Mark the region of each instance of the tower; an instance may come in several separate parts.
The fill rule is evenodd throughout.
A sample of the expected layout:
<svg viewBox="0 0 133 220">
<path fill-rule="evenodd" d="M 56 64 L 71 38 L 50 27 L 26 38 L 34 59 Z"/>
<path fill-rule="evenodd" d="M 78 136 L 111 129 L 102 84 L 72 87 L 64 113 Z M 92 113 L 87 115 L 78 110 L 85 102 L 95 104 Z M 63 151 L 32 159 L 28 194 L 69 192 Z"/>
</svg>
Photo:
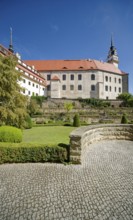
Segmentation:
<svg viewBox="0 0 133 220">
<path fill-rule="evenodd" d="M 8 48 L 10 52 L 14 53 L 12 40 L 12 28 L 10 28 L 10 43 L 9 48 Z"/>
<path fill-rule="evenodd" d="M 119 63 L 119 58 L 118 57 L 116 48 L 114 46 L 112 36 L 111 37 L 111 45 L 108 53 L 107 60 L 108 63 L 111 63 L 114 64 L 117 68 Z"/>
</svg>

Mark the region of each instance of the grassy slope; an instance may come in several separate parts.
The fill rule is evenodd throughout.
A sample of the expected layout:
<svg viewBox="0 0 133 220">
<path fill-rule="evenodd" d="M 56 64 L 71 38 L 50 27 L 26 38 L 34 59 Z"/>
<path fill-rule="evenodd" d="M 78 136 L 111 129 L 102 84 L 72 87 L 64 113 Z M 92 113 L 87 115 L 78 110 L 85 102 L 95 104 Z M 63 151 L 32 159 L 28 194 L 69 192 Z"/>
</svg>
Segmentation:
<svg viewBox="0 0 133 220">
<path fill-rule="evenodd" d="M 69 142 L 69 135 L 71 132 L 71 131 L 75 129 L 74 127 L 56 126 L 48 126 L 44 127 L 33 127 L 32 129 L 28 129 L 23 131 L 23 142 L 30 142 L 39 143 L 43 143 L 48 144 L 46 143 L 52 144 L 56 144 L 63 143 L 68 144 Z"/>
</svg>

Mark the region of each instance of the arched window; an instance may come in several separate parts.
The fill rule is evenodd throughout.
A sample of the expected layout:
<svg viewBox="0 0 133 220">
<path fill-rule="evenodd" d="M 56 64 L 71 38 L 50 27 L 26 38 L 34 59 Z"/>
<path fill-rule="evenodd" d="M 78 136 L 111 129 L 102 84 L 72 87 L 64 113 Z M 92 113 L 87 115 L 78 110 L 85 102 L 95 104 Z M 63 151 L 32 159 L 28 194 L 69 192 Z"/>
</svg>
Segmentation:
<svg viewBox="0 0 133 220">
<path fill-rule="evenodd" d="M 119 86 L 119 93 L 121 93 L 121 88 Z"/>
<path fill-rule="evenodd" d="M 107 83 L 108 81 L 108 76 L 105 76 L 105 79 Z"/>
<path fill-rule="evenodd" d="M 66 90 L 66 85 L 62 85 L 62 90 Z"/>
<path fill-rule="evenodd" d="M 70 76 L 71 81 L 72 80 L 74 80 L 74 75 L 72 73 Z"/>
<path fill-rule="evenodd" d="M 121 83 L 121 79 L 119 77 L 119 85 Z"/>
<path fill-rule="evenodd" d="M 95 85 L 91 85 L 91 91 L 95 91 Z"/>
<path fill-rule="evenodd" d="M 95 80 L 95 75 L 93 73 L 91 76 L 91 80 Z"/>
<path fill-rule="evenodd" d="M 82 85 L 78 85 L 78 90 L 82 90 Z"/>
</svg>

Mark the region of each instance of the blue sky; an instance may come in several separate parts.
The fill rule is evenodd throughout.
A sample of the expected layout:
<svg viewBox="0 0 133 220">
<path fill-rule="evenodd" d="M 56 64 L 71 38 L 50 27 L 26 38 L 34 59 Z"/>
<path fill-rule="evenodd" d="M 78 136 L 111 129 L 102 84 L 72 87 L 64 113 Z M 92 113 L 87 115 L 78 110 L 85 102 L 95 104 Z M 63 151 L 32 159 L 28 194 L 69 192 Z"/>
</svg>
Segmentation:
<svg viewBox="0 0 133 220">
<path fill-rule="evenodd" d="M 13 43 L 15 52 L 19 52 L 21 55 L 23 60 L 27 60 L 62 59 L 88 59 L 86 58 L 101 60 L 105 61 L 109 50 L 110 44 L 111 33 L 113 33 L 114 43 L 118 53 L 120 62 L 119 67 L 122 70 L 129 73 L 129 92 L 133 93 L 133 0 L 21 0 L 23 1 L 15 0 L 0 0 L 0 6 L 1 10 L 0 17 L 0 43 L 8 48 L 9 42 L 10 26 L 13 30 Z"/>
</svg>

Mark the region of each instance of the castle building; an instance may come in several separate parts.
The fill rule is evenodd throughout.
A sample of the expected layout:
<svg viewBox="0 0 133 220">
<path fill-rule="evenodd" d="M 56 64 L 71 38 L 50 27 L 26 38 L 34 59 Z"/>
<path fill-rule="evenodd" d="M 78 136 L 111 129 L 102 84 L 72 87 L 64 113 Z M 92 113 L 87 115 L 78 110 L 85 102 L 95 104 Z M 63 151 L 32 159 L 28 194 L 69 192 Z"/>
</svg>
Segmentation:
<svg viewBox="0 0 133 220">
<path fill-rule="evenodd" d="M 22 61 L 20 56 L 17 52 L 17 54 L 14 54 L 14 52 L 12 42 L 12 29 L 11 31 L 11 37 L 10 42 L 9 49 L 5 48 L 4 46 L 0 45 L 0 54 L 3 56 L 8 56 L 13 55 L 17 57 L 17 61 L 18 61 L 16 68 L 21 74 L 21 81 L 18 83 L 20 84 L 22 88 L 22 92 L 24 95 L 31 96 L 45 96 L 46 94 L 46 82 L 45 78 L 41 76 L 39 72 L 35 69 L 33 65 L 31 66 L 30 66 L 23 61 Z"/>
<path fill-rule="evenodd" d="M 8 50 L 0 44 L 0 54 L 4 56 L 8 56 L 12 54 L 17 57 L 18 63 L 16 68 L 21 74 L 21 79 L 20 84 L 23 89 L 22 91 L 24 95 L 31 96 L 43 96 L 60 99 L 63 98 L 68 99 L 91 98 L 115 100 L 119 94 L 124 92 L 128 92 L 128 74 L 120 70 L 118 66 L 119 62 L 119 59 L 116 48 L 114 46 L 112 38 L 111 39 L 111 44 L 107 58 L 106 62 L 95 60 L 88 59 L 84 60 L 30 60 L 22 61 L 19 54 L 14 54 L 12 39 L 12 28 L 10 34 L 10 42 Z"/>
<path fill-rule="evenodd" d="M 113 44 L 112 38 L 111 40 L 111 44 L 107 58 L 106 62 L 95 60 L 85 59 L 87 60 L 29 60 L 25 61 L 26 64 L 32 66 L 34 65 L 37 70 L 47 81 L 47 96 L 51 98 L 56 98 L 61 99 L 59 98 L 73 99 L 84 98 L 82 99 L 88 98 L 107 99 L 112 100 L 116 99 L 118 95 L 124 92 L 128 92 L 128 74 L 123 72 L 118 68 L 119 60 L 116 49 Z"/>
</svg>

